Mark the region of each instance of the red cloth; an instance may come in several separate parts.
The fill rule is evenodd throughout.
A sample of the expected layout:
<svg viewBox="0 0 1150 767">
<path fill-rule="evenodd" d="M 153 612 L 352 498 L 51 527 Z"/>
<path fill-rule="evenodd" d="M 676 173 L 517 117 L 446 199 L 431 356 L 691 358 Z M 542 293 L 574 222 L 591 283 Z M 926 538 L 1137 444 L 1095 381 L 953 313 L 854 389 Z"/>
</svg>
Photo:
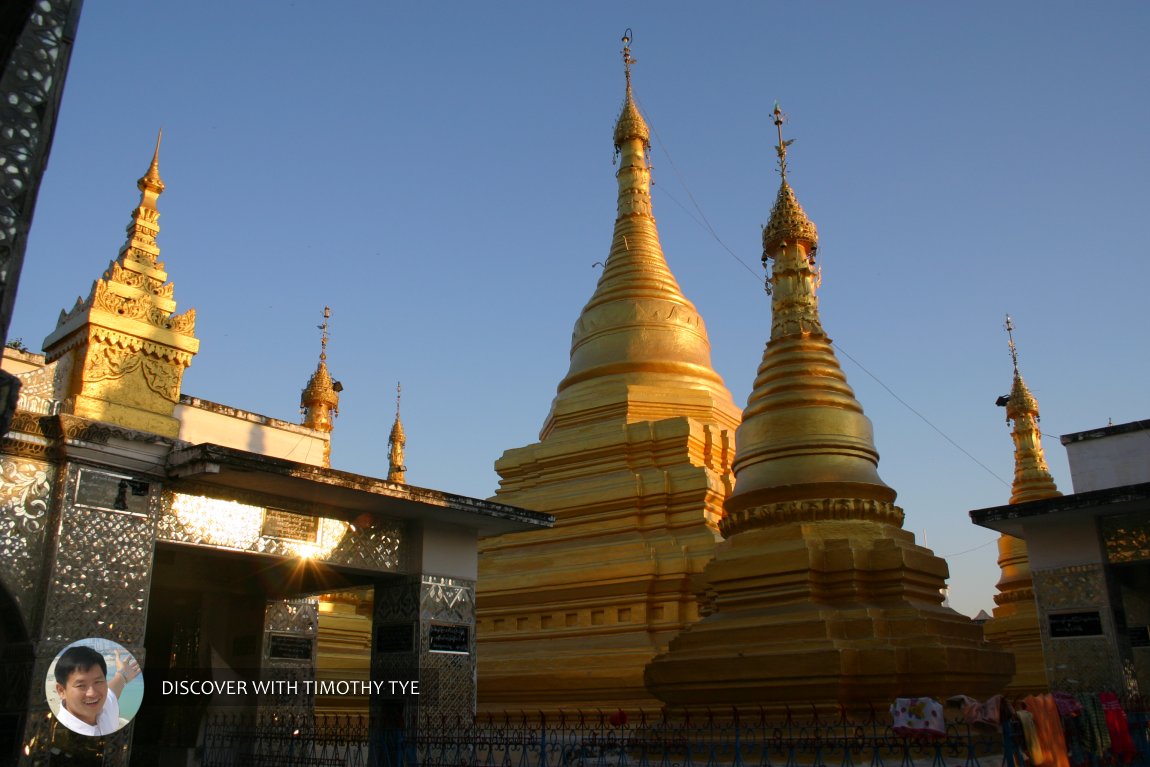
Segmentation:
<svg viewBox="0 0 1150 767">
<path fill-rule="evenodd" d="M 1099 699 L 1103 710 L 1107 727 L 1111 740 L 1111 752 L 1123 763 L 1129 763 L 1133 758 L 1136 752 L 1132 740 L 1126 715 L 1118 699 L 1117 695 L 1111 692 L 1099 694 Z"/>
</svg>

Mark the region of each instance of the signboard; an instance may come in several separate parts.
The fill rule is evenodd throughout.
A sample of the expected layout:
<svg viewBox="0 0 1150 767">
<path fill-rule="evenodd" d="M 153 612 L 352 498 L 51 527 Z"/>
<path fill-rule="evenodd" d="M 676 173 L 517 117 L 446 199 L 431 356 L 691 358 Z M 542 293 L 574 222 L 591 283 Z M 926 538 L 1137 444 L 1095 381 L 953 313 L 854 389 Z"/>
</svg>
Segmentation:
<svg viewBox="0 0 1150 767">
<path fill-rule="evenodd" d="M 312 660 L 313 655 L 313 645 L 314 641 L 311 637 L 272 633 L 269 638 L 268 659 Z"/>
<path fill-rule="evenodd" d="M 263 537 L 307 543 L 317 543 L 319 536 L 319 518 L 272 509 L 265 509 L 261 533 Z"/>
<path fill-rule="evenodd" d="M 451 625 L 433 624 L 429 627 L 429 652 L 457 654 L 470 654 L 470 626 L 455 624 Z"/>
<path fill-rule="evenodd" d="M 83 468 L 78 471 L 75 498 L 75 505 L 144 517 L 148 516 L 150 483 L 125 476 Z"/>
<path fill-rule="evenodd" d="M 1050 634 L 1051 638 L 1065 638 L 1103 635 L 1100 613 L 1096 611 L 1049 615 Z"/>
</svg>

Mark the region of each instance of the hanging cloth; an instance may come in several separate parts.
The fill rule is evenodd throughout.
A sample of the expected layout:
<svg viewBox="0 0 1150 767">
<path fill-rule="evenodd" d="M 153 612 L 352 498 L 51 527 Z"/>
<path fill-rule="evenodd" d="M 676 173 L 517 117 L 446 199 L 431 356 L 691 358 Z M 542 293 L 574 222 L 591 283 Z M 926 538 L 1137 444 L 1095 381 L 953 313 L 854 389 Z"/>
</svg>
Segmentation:
<svg viewBox="0 0 1150 767">
<path fill-rule="evenodd" d="M 1033 724 L 1043 758 L 1039 760 L 1032 751 L 1032 766 L 1037 767 L 1069 767 L 1065 736 L 1061 724 L 1060 716 L 1053 696 L 1046 694 L 1039 696 L 1027 696 L 1024 700 L 1024 705 L 1033 718 Z"/>
<path fill-rule="evenodd" d="M 1136 753 L 1132 740 L 1126 715 L 1118 699 L 1117 695 L 1111 692 L 1099 694 L 1099 699 L 1103 710 L 1108 731 L 1111 741 L 1111 751 L 1122 764 L 1130 763 Z"/>
</svg>

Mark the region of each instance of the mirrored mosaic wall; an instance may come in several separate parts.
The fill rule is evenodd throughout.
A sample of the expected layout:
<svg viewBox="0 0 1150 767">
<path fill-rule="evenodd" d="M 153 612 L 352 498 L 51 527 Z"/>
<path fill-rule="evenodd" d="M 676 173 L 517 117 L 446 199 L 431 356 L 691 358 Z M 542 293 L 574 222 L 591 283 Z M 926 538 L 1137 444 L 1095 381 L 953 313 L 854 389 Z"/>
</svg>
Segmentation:
<svg viewBox="0 0 1150 767">
<path fill-rule="evenodd" d="M 333 564 L 378 571 L 395 572 L 402 569 L 403 526 L 398 523 L 377 523 L 370 527 L 360 528 L 340 520 L 275 509 L 253 503 L 180 493 L 169 493 L 165 501 L 157 529 L 158 540 L 238 551 L 310 559 Z"/>
<path fill-rule="evenodd" d="M 26 630 L 32 625 L 37 604 L 39 585 L 43 579 L 43 550 L 51 519 L 51 509 L 56 467 L 48 463 L 4 455 L 0 460 L 0 560 L 4 561 L 0 573 L 0 582 L 17 605 Z"/>
<path fill-rule="evenodd" d="M 1122 690 L 1124 677 L 1115 642 L 1115 629 L 1109 605 L 1107 580 L 1103 564 L 1079 565 L 1034 572 L 1033 577 L 1036 598 L 1039 608 L 1040 629 L 1049 682 L 1052 688 L 1073 691 Z M 1063 618 L 1080 618 L 1097 618 L 1097 629 L 1092 625 L 1075 635 L 1052 636 L 1052 624 L 1059 627 Z M 1084 625 L 1089 621 L 1079 621 Z"/>
<path fill-rule="evenodd" d="M 420 592 L 420 607 L 421 629 L 420 633 L 421 669 L 433 672 L 429 676 L 434 680 L 436 699 L 434 709 L 421 711 L 422 715 L 470 721 L 474 715 L 476 703 L 475 581 L 423 575 Z M 433 643 L 433 633 L 446 637 Z"/>
</svg>

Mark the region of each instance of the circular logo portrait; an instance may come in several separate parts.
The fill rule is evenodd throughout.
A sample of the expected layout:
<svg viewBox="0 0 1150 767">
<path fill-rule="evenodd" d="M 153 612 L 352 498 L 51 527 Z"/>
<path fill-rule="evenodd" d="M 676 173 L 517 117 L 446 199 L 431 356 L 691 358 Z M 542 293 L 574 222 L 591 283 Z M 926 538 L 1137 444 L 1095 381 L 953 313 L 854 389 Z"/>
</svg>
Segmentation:
<svg viewBox="0 0 1150 767">
<path fill-rule="evenodd" d="M 58 654 L 49 668 L 45 682 L 47 702 L 58 722 L 77 734 L 91 736 L 104 736 L 115 732 L 130 722 L 138 711 L 143 698 L 144 682 L 138 662 L 125 648 L 113 641 L 100 638 L 86 638 L 69 645 Z"/>
</svg>

